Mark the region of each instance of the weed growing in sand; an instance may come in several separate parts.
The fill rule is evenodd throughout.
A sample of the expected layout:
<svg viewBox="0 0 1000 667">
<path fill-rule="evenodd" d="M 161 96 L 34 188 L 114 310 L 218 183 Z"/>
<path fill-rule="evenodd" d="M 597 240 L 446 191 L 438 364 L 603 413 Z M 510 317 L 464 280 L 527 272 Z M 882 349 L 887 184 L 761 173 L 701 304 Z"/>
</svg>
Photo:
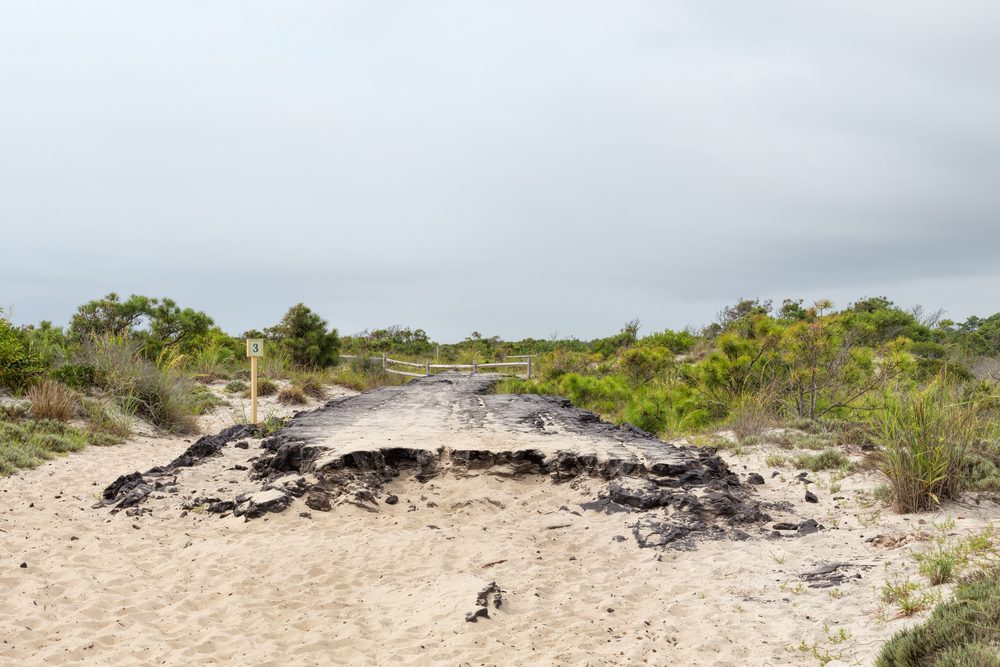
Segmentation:
<svg viewBox="0 0 1000 667">
<path fill-rule="evenodd" d="M 765 460 L 765 464 L 769 467 L 775 468 L 784 467 L 788 462 L 788 458 L 784 456 L 776 454 L 772 454 L 767 456 Z"/>
<path fill-rule="evenodd" d="M 841 599 L 844 595 L 843 591 L 839 588 L 829 588 L 828 591 L 828 596 L 834 599 Z"/>
<path fill-rule="evenodd" d="M 245 382 L 241 380 L 232 380 L 225 385 L 223 389 L 224 392 L 232 394 L 240 394 L 249 390 L 249 385 Z"/>
<path fill-rule="evenodd" d="M 797 431 L 787 430 L 772 438 L 773 442 L 781 448 L 790 450 L 796 449 L 820 450 L 829 447 L 835 443 L 835 439 L 824 433 L 820 434 L 814 433 L 805 433 Z"/>
<path fill-rule="evenodd" d="M 835 656 L 830 653 L 829 649 L 820 646 L 818 642 L 808 643 L 805 640 L 801 640 L 799 646 L 790 646 L 786 647 L 786 651 L 793 653 L 802 653 L 808 655 L 817 660 L 819 665 L 824 666 L 841 656 Z"/>
<path fill-rule="evenodd" d="M 258 396 L 270 396 L 276 394 L 279 389 L 277 383 L 265 377 L 258 378 L 257 389 Z M 247 396 L 249 396 L 248 392 Z"/>
<path fill-rule="evenodd" d="M 938 531 L 942 533 L 952 530 L 956 527 L 957 523 L 953 517 L 948 517 L 940 520 L 931 520 L 931 525 Z"/>
<path fill-rule="evenodd" d="M 933 523 L 942 535 L 936 539 L 934 547 L 926 552 L 912 554 L 919 565 L 919 571 L 934 586 L 952 582 L 968 566 L 985 554 L 993 552 L 992 540 L 993 536 L 992 525 L 988 525 L 982 532 L 973 534 L 956 542 L 950 542 L 945 533 L 956 525 L 953 519 Z"/>
<path fill-rule="evenodd" d="M 268 415 L 260 425 L 262 432 L 265 437 L 273 434 L 284 428 L 288 422 L 287 418 L 278 417 L 273 415 Z"/>
<path fill-rule="evenodd" d="M 328 380 L 326 373 L 316 372 L 311 373 L 301 373 L 296 375 L 293 379 L 293 386 L 297 387 L 304 395 L 321 400 L 326 398 L 326 392 L 325 385 Z"/>
<path fill-rule="evenodd" d="M 920 592 L 919 586 L 908 579 L 904 579 L 896 582 L 885 581 L 881 589 L 881 596 L 883 603 L 895 606 L 901 616 L 908 617 L 928 608 L 938 600 L 937 596 L 931 591 Z"/>
<path fill-rule="evenodd" d="M 850 461 L 842 452 L 832 449 L 827 449 L 818 454 L 803 454 L 793 457 L 776 454 L 768 455 L 764 461 L 767 466 L 776 468 L 783 467 L 791 467 L 816 472 L 824 470 L 836 470 L 847 471 L 850 466 Z"/>
<path fill-rule="evenodd" d="M 835 631 L 832 631 L 828 625 L 824 624 L 824 632 L 826 635 L 829 642 L 833 644 L 840 644 L 850 640 L 853 638 L 852 634 L 843 627 L 839 628 Z"/>
<path fill-rule="evenodd" d="M 930 581 L 931 585 L 935 586 L 951 582 L 958 569 L 964 565 L 963 559 L 956 550 L 948 549 L 939 543 L 933 552 L 914 555 L 919 564 L 919 572 Z"/>
</svg>

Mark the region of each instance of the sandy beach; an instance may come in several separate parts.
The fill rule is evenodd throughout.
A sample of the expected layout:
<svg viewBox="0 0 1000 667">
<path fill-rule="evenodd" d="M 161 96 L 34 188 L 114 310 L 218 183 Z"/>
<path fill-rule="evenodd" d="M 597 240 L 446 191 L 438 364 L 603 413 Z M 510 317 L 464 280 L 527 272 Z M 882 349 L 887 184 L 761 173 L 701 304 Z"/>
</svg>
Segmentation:
<svg viewBox="0 0 1000 667">
<path fill-rule="evenodd" d="M 120 473 L 146 469 L 177 456 L 190 444 L 184 439 L 145 434 L 117 447 L 91 448 L 0 480 L 0 584 L 6 592 L 0 612 L 0 662 L 7 664 L 302 664 L 804 665 L 815 664 L 870 664 L 882 641 L 912 622 L 881 605 L 879 589 L 885 580 L 917 573 L 912 553 L 940 529 L 955 536 L 981 531 L 997 513 L 993 504 L 956 503 L 931 516 L 902 516 L 880 509 L 862 492 L 878 483 L 868 472 L 849 475 L 836 495 L 823 490 L 825 473 L 814 474 L 819 503 L 802 503 L 803 486 L 788 469 L 775 477 L 763 463 L 766 444 L 740 457 L 723 454 L 736 474 L 761 473 L 766 483 L 756 487 L 760 501 L 791 503 L 785 515 L 772 513 L 774 522 L 814 519 L 825 528 L 805 537 L 698 540 L 692 549 L 640 549 L 631 535 L 634 514 L 585 511 L 579 505 L 594 497 L 594 483 L 585 478 L 558 484 L 543 476 L 509 476 L 477 471 L 446 473 L 424 483 L 402 476 L 385 487 L 400 500 L 372 511 L 344 503 L 327 512 L 312 511 L 299 499 L 283 512 L 253 520 L 181 509 L 175 495 L 151 499 L 152 510 L 133 515 L 92 508 L 105 485 Z M 260 452 L 252 440 L 248 449 L 228 447 L 212 463 L 179 470 L 178 484 L 203 495 L 238 488 L 246 479 L 234 469 Z M 489 604 L 488 618 L 467 622 L 479 591 L 493 582 L 502 590 L 501 607 Z M 841 584 L 817 589 L 806 575 L 831 562 L 845 578 Z M 206 430 L 226 424 L 225 408 L 204 419 Z"/>
</svg>

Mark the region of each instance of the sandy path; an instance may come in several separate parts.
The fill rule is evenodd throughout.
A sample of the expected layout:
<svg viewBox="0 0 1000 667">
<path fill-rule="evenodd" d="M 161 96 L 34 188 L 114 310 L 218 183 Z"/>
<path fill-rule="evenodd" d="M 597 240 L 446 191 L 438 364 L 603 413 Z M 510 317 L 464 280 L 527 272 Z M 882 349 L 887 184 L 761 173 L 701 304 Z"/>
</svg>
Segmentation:
<svg viewBox="0 0 1000 667">
<path fill-rule="evenodd" d="M 638 549 L 628 527 L 636 515 L 582 512 L 578 504 L 595 496 L 589 480 L 557 485 L 538 475 L 517 479 L 484 473 L 448 474 L 424 484 L 402 478 L 389 484 L 401 502 L 372 513 L 346 504 L 327 513 L 311 512 L 299 501 L 286 511 L 249 522 L 234 517 L 188 512 L 160 500 L 152 514 L 134 517 L 90 509 L 101 487 L 118 474 L 167 462 L 186 448 L 184 440 L 142 438 L 125 446 L 89 449 L 0 481 L 0 638 L 0 664 L 30 664 L 516 664 L 811 665 L 820 661 L 799 642 L 837 657 L 831 664 L 870 664 L 881 642 L 912 619 L 880 620 L 878 588 L 887 577 L 917 571 L 910 552 L 919 542 L 890 550 L 864 541 L 877 534 L 902 535 L 931 529 L 930 519 L 955 518 L 955 535 L 979 530 L 998 514 L 994 506 L 954 505 L 934 516 L 902 517 L 867 507 L 856 492 L 877 482 L 865 473 L 844 480 L 839 502 L 819 488 L 820 504 L 801 505 L 802 487 L 789 472 L 772 479 L 759 451 L 746 458 L 727 457 L 735 471 L 760 471 L 768 481 L 759 491 L 762 499 L 795 501 L 795 510 L 774 520 L 815 518 L 828 529 L 802 538 L 701 542 L 695 551 Z M 186 488 L 208 492 L 239 487 L 245 478 L 218 467 L 196 467 L 180 473 Z M 807 588 L 800 575 L 828 561 L 849 563 L 852 578 L 835 590 Z M 503 589 L 503 606 L 475 624 L 464 621 L 480 588 L 493 580 Z M 407 425 L 382 425 L 370 438 L 407 438 Z M 225 464 L 243 462 L 256 450 L 225 449 Z M 850 638 L 836 643 L 829 637 L 842 627 Z"/>
</svg>

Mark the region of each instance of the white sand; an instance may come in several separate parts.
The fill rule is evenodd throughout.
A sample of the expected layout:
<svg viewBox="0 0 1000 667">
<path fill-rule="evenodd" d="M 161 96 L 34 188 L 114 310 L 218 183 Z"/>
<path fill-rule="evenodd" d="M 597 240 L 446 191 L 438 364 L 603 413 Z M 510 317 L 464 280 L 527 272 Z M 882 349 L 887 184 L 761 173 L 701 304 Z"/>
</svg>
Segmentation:
<svg viewBox="0 0 1000 667">
<path fill-rule="evenodd" d="M 119 474 L 167 462 L 188 446 L 182 438 L 140 437 L 124 446 L 90 449 L 0 480 L 0 664 L 244 664 L 293 665 L 364 664 L 511 664 L 814 665 L 820 662 L 800 642 L 837 657 L 831 664 L 871 664 L 883 640 L 917 619 L 893 619 L 894 610 L 880 610 L 878 589 L 885 580 L 904 574 L 919 579 L 910 550 L 927 548 L 917 540 L 892 549 L 865 543 L 864 537 L 935 532 L 930 521 L 953 516 L 956 536 L 979 530 L 998 514 L 994 505 L 953 505 L 933 515 L 903 517 L 859 502 L 856 490 L 875 487 L 875 477 L 856 473 L 843 482 L 838 510 L 828 490 L 814 486 L 821 503 L 807 506 L 792 472 L 772 480 L 759 451 L 742 458 L 725 455 L 736 472 L 760 471 L 766 479 L 763 499 L 794 501 L 795 512 L 774 520 L 816 518 L 829 529 L 800 539 L 701 542 L 695 552 L 639 550 L 627 526 L 634 516 L 567 512 L 593 496 L 588 483 L 556 485 L 541 477 L 514 479 L 488 474 L 440 477 L 426 484 L 401 480 L 389 486 L 401 501 L 374 514 L 346 504 L 304 519 L 301 499 L 281 514 L 254 521 L 157 507 L 152 515 L 133 517 L 91 509 L 102 488 Z M 863 576 L 839 587 L 839 598 L 801 582 L 800 574 L 829 561 L 850 563 Z M 493 580 L 503 588 L 503 607 L 473 625 L 464 621 L 480 588 Z M 216 480 L 201 466 L 180 472 L 183 487 L 206 492 L 244 480 L 244 473 Z M 225 457 L 236 462 L 256 452 L 227 447 Z M 851 638 L 838 643 L 828 638 L 843 627 Z M 209 420 L 213 429 L 225 425 L 224 413 Z"/>
</svg>

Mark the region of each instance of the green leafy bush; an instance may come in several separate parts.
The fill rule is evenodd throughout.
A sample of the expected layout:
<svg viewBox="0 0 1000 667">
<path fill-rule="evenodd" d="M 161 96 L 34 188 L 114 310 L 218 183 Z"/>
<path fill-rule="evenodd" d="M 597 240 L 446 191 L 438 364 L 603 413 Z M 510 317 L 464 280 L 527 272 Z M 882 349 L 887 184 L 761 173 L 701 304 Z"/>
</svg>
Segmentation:
<svg viewBox="0 0 1000 667">
<path fill-rule="evenodd" d="M 9 323 L 0 312 L 0 388 L 6 387 L 15 391 L 20 391 L 25 389 L 42 375 L 44 369 L 41 359 L 30 350 L 23 334 Z"/>
<path fill-rule="evenodd" d="M 51 377 L 55 380 L 75 389 L 82 391 L 86 390 L 96 385 L 96 370 L 92 365 L 73 363 L 65 363 L 54 369 L 51 373 Z"/>
</svg>

